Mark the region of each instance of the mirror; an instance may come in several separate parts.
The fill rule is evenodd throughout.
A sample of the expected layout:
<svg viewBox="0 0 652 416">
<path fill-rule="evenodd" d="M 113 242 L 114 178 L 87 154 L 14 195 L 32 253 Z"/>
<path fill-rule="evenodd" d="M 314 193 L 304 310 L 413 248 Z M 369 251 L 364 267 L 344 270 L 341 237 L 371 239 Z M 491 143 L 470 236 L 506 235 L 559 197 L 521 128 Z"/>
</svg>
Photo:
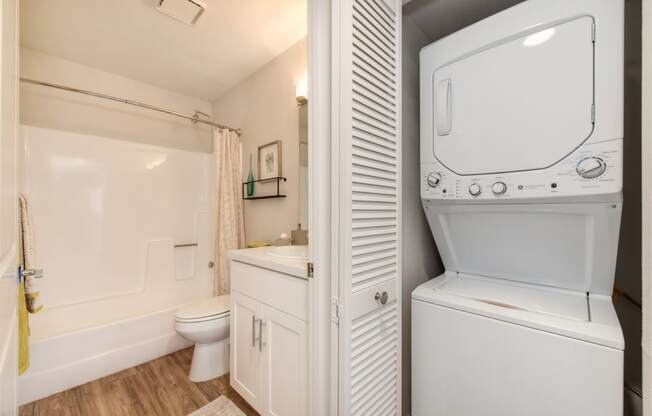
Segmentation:
<svg viewBox="0 0 652 416">
<path fill-rule="evenodd" d="M 302 229 L 307 230 L 309 223 L 309 198 L 308 194 L 309 184 L 308 159 L 308 103 L 299 104 L 298 110 L 299 114 L 299 216 L 300 214 L 299 222 L 301 225 Z"/>
</svg>

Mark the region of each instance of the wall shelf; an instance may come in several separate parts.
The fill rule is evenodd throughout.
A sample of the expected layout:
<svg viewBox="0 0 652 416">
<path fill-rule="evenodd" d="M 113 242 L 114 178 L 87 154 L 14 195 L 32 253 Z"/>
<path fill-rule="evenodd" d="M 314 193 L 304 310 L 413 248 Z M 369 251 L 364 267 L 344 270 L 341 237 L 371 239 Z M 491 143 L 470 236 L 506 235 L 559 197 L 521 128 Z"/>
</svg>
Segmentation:
<svg viewBox="0 0 652 416">
<path fill-rule="evenodd" d="M 270 178 L 262 180 L 247 181 L 242 183 L 243 187 L 242 196 L 244 201 L 245 200 L 269 199 L 276 198 L 284 198 L 288 196 L 286 195 L 280 194 L 280 182 L 286 182 L 288 178 L 282 177 L 273 177 L 275 178 Z M 274 180 L 276 183 L 276 194 L 268 195 L 246 197 L 246 188 L 248 184 L 252 183 L 256 183 L 260 182 L 265 183 L 273 182 Z"/>
</svg>

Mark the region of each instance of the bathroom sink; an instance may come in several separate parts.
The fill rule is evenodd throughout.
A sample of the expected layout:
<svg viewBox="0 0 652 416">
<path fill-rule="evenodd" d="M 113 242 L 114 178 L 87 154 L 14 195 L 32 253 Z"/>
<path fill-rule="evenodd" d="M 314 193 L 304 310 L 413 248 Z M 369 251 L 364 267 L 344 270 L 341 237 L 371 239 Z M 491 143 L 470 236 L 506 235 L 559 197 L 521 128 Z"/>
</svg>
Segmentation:
<svg viewBox="0 0 652 416">
<path fill-rule="evenodd" d="M 291 245 L 289 246 L 279 246 L 269 247 L 266 251 L 267 254 L 271 256 L 285 258 L 290 259 L 303 260 L 307 259 L 308 255 L 308 245 L 297 245 L 293 246 Z"/>
</svg>

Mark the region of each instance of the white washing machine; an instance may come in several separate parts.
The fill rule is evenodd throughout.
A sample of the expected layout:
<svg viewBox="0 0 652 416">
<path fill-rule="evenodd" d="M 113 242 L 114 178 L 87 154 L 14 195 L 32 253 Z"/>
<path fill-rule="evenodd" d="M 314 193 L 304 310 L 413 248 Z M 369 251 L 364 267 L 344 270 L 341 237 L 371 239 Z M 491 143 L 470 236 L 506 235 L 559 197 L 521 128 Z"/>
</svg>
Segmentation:
<svg viewBox="0 0 652 416">
<path fill-rule="evenodd" d="M 624 339 L 611 299 L 614 276 L 622 202 L 623 62 L 624 5 L 622 0 L 528 0 L 423 48 L 421 55 L 421 192 L 423 206 L 447 272 L 417 288 L 412 295 L 412 416 L 622 416 Z"/>
</svg>

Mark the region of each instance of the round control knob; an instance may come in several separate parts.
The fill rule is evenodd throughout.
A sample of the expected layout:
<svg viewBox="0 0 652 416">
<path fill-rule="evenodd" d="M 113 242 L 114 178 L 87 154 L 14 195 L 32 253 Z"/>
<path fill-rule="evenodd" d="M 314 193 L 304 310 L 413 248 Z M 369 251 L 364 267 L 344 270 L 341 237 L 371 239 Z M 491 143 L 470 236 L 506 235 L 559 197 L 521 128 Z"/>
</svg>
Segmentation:
<svg viewBox="0 0 652 416">
<path fill-rule="evenodd" d="M 583 178 L 587 179 L 591 179 L 596 178 L 603 174 L 606 169 L 606 163 L 601 158 L 595 157 L 588 157 L 579 161 L 576 166 L 576 170 L 577 174 Z"/>
<path fill-rule="evenodd" d="M 501 195 L 506 193 L 507 189 L 507 185 L 503 182 L 495 182 L 492 186 L 492 192 L 497 195 Z"/>
<path fill-rule="evenodd" d="M 480 185 L 476 183 L 472 183 L 469 187 L 469 193 L 473 196 L 478 196 L 480 195 L 482 190 Z"/>
<path fill-rule="evenodd" d="M 436 187 L 440 184 L 441 180 L 441 174 L 437 172 L 431 172 L 427 177 L 427 183 L 431 188 L 435 188 Z"/>
</svg>

